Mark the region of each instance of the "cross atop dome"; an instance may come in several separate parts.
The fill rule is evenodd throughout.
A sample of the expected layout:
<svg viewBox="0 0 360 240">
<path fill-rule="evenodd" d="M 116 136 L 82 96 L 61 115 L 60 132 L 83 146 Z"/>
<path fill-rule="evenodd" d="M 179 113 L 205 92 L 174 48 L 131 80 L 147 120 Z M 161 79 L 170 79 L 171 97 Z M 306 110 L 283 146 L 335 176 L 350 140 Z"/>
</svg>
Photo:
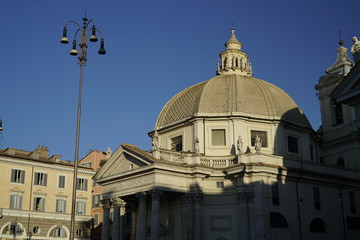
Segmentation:
<svg viewBox="0 0 360 240">
<path fill-rule="evenodd" d="M 248 56 L 245 52 L 241 51 L 242 43 L 239 42 L 236 37 L 234 28 L 231 28 L 231 34 L 230 38 L 225 44 L 226 50 L 220 53 L 220 61 L 217 62 L 217 75 L 228 74 L 235 74 L 245 76 L 253 76 L 251 63 L 249 60 Z"/>
<path fill-rule="evenodd" d="M 241 50 L 242 44 L 243 43 L 240 43 L 237 39 L 235 35 L 235 31 L 233 27 L 231 30 L 231 36 L 229 40 L 225 43 L 225 47 L 228 49 L 236 49 Z"/>
</svg>

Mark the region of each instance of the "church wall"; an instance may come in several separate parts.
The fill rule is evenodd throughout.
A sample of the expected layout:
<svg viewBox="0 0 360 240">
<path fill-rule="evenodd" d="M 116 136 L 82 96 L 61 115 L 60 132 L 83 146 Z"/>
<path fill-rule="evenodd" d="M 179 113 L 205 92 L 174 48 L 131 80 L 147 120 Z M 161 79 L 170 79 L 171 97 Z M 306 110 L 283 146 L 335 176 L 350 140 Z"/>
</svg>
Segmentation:
<svg viewBox="0 0 360 240">
<path fill-rule="evenodd" d="M 216 200 L 217 204 L 213 204 L 209 205 L 205 203 L 203 205 L 203 209 L 202 213 L 203 219 L 203 227 L 202 225 L 203 233 L 203 239 L 214 240 L 218 239 L 219 237 L 223 237 L 227 239 L 239 239 L 240 231 L 243 231 L 240 226 L 239 221 L 239 203 L 229 204 L 225 205 L 220 199 Z"/>
<path fill-rule="evenodd" d="M 165 148 L 166 149 L 171 150 L 171 139 L 176 138 L 174 137 L 182 136 L 183 141 L 182 150 L 185 151 L 189 151 L 193 152 L 194 151 L 193 146 L 193 132 L 192 134 L 193 127 L 190 125 L 184 125 L 186 126 L 181 126 L 175 129 L 166 132 L 160 133 L 159 139 L 160 145 L 161 148 Z"/>
<path fill-rule="evenodd" d="M 322 154 L 323 162 L 326 164 L 330 164 L 332 165 L 342 167 L 338 165 L 338 159 L 343 157 L 344 161 L 345 167 L 349 168 L 358 169 L 359 167 L 359 163 L 360 149 L 358 143 L 356 142 L 350 143 L 352 144 L 341 142 L 336 143 L 336 144 L 329 147 L 325 148 L 322 149 Z"/>
</svg>

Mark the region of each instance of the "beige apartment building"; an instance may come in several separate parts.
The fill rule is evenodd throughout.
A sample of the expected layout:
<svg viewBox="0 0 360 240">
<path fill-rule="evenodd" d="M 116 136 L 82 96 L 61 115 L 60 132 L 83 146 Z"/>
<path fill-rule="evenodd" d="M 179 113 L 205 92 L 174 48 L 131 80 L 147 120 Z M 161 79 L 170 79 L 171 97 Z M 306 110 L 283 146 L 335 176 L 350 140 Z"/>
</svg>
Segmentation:
<svg viewBox="0 0 360 240">
<path fill-rule="evenodd" d="M 69 239 L 71 211 L 73 176 L 74 166 L 72 162 L 61 160 L 59 155 L 48 156 L 49 150 L 43 146 L 39 146 L 32 152 L 12 148 L 8 148 L 4 150 L 0 150 L 0 190 L 1 194 L 0 203 L 0 239 Z M 75 239 L 90 239 L 91 209 L 92 193 L 91 195 L 92 177 L 95 173 L 91 168 L 84 166 L 79 166 L 78 171 L 76 205 Z"/>
</svg>

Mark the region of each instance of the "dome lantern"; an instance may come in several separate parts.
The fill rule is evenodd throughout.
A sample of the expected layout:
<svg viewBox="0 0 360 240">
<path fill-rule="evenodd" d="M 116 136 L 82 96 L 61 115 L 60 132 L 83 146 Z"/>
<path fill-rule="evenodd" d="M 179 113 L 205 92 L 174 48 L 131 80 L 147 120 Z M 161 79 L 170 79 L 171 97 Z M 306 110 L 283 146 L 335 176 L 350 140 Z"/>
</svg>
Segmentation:
<svg viewBox="0 0 360 240">
<path fill-rule="evenodd" d="M 220 53 L 220 60 L 217 64 L 217 75 L 228 74 L 235 74 L 245 76 L 253 76 L 251 63 L 249 60 L 248 56 L 245 52 L 241 51 L 242 44 L 237 39 L 235 35 L 235 31 L 232 27 L 230 39 L 225 43 L 226 50 Z"/>
</svg>

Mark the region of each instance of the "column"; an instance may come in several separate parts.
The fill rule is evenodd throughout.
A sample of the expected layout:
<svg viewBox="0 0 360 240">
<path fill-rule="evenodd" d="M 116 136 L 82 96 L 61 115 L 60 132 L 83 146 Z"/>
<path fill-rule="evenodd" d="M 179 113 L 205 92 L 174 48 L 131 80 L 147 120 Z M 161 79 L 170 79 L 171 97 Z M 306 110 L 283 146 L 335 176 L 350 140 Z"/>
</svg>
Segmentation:
<svg viewBox="0 0 360 240">
<path fill-rule="evenodd" d="M 240 219 L 240 240 L 255 240 L 255 231 L 254 226 L 255 222 L 253 221 L 254 207 L 254 192 L 252 191 L 241 191 L 240 193 L 239 191 L 237 196 L 240 203 L 240 215 L 239 213 Z"/>
<path fill-rule="evenodd" d="M 131 226 L 130 224 L 131 228 L 130 230 L 131 234 L 131 240 L 135 240 L 136 238 L 136 234 L 137 226 L 136 228 L 137 218 L 137 213 L 136 215 L 137 210 L 135 205 L 133 202 L 128 208 L 130 212 L 131 216 Z"/>
<path fill-rule="evenodd" d="M 117 198 L 119 197 L 115 197 L 113 198 L 112 199 L 112 204 L 114 208 L 113 215 L 112 236 L 112 240 L 120 240 L 120 209 L 121 199 Z"/>
<path fill-rule="evenodd" d="M 101 201 L 103 208 L 103 217 L 102 228 L 101 239 L 104 240 L 108 240 L 109 238 L 109 220 L 110 204 L 110 200 L 108 199 L 103 199 L 105 200 L 101 200 Z"/>
<path fill-rule="evenodd" d="M 199 192 L 194 193 L 193 197 L 194 199 L 194 239 L 199 240 L 203 239 L 202 238 L 201 229 L 201 225 L 202 207 L 202 202 L 203 196 L 202 192 L 198 191 Z"/>
<path fill-rule="evenodd" d="M 126 202 L 124 200 L 120 199 L 120 240 L 125 240 L 125 223 L 126 207 Z"/>
<path fill-rule="evenodd" d="M 146 210 L 147 212 L 146 205 L 146 194 L 145 192 L 141 192 L 136 194 L 139 200 L 138 215 L 137 229 L 136 238 L 138 240 L 146 240 L 146 230 L 147 226 L 146 219 Z"/>
<path fill-rule="evenodd" d="M 181 221 L 181 229 L 182 235 L 181 239 L 184 240 L 192 240 L 193 238 L 193 195 L 189 193 L 188 193 L 184 195 L 183 200 L 182 212 Z"/>
<path fill-rule="evenodd" d="M 150 240 L 158 240 L 160 237 L 160 196 L 164 192 L 158 189 L 154 189 L 149 191 L 150 195 L 151 193 L 152 201 L 152 205 L 151 216 L 152 214 L 151 221 L 151 236 Z"/>
</svg>

